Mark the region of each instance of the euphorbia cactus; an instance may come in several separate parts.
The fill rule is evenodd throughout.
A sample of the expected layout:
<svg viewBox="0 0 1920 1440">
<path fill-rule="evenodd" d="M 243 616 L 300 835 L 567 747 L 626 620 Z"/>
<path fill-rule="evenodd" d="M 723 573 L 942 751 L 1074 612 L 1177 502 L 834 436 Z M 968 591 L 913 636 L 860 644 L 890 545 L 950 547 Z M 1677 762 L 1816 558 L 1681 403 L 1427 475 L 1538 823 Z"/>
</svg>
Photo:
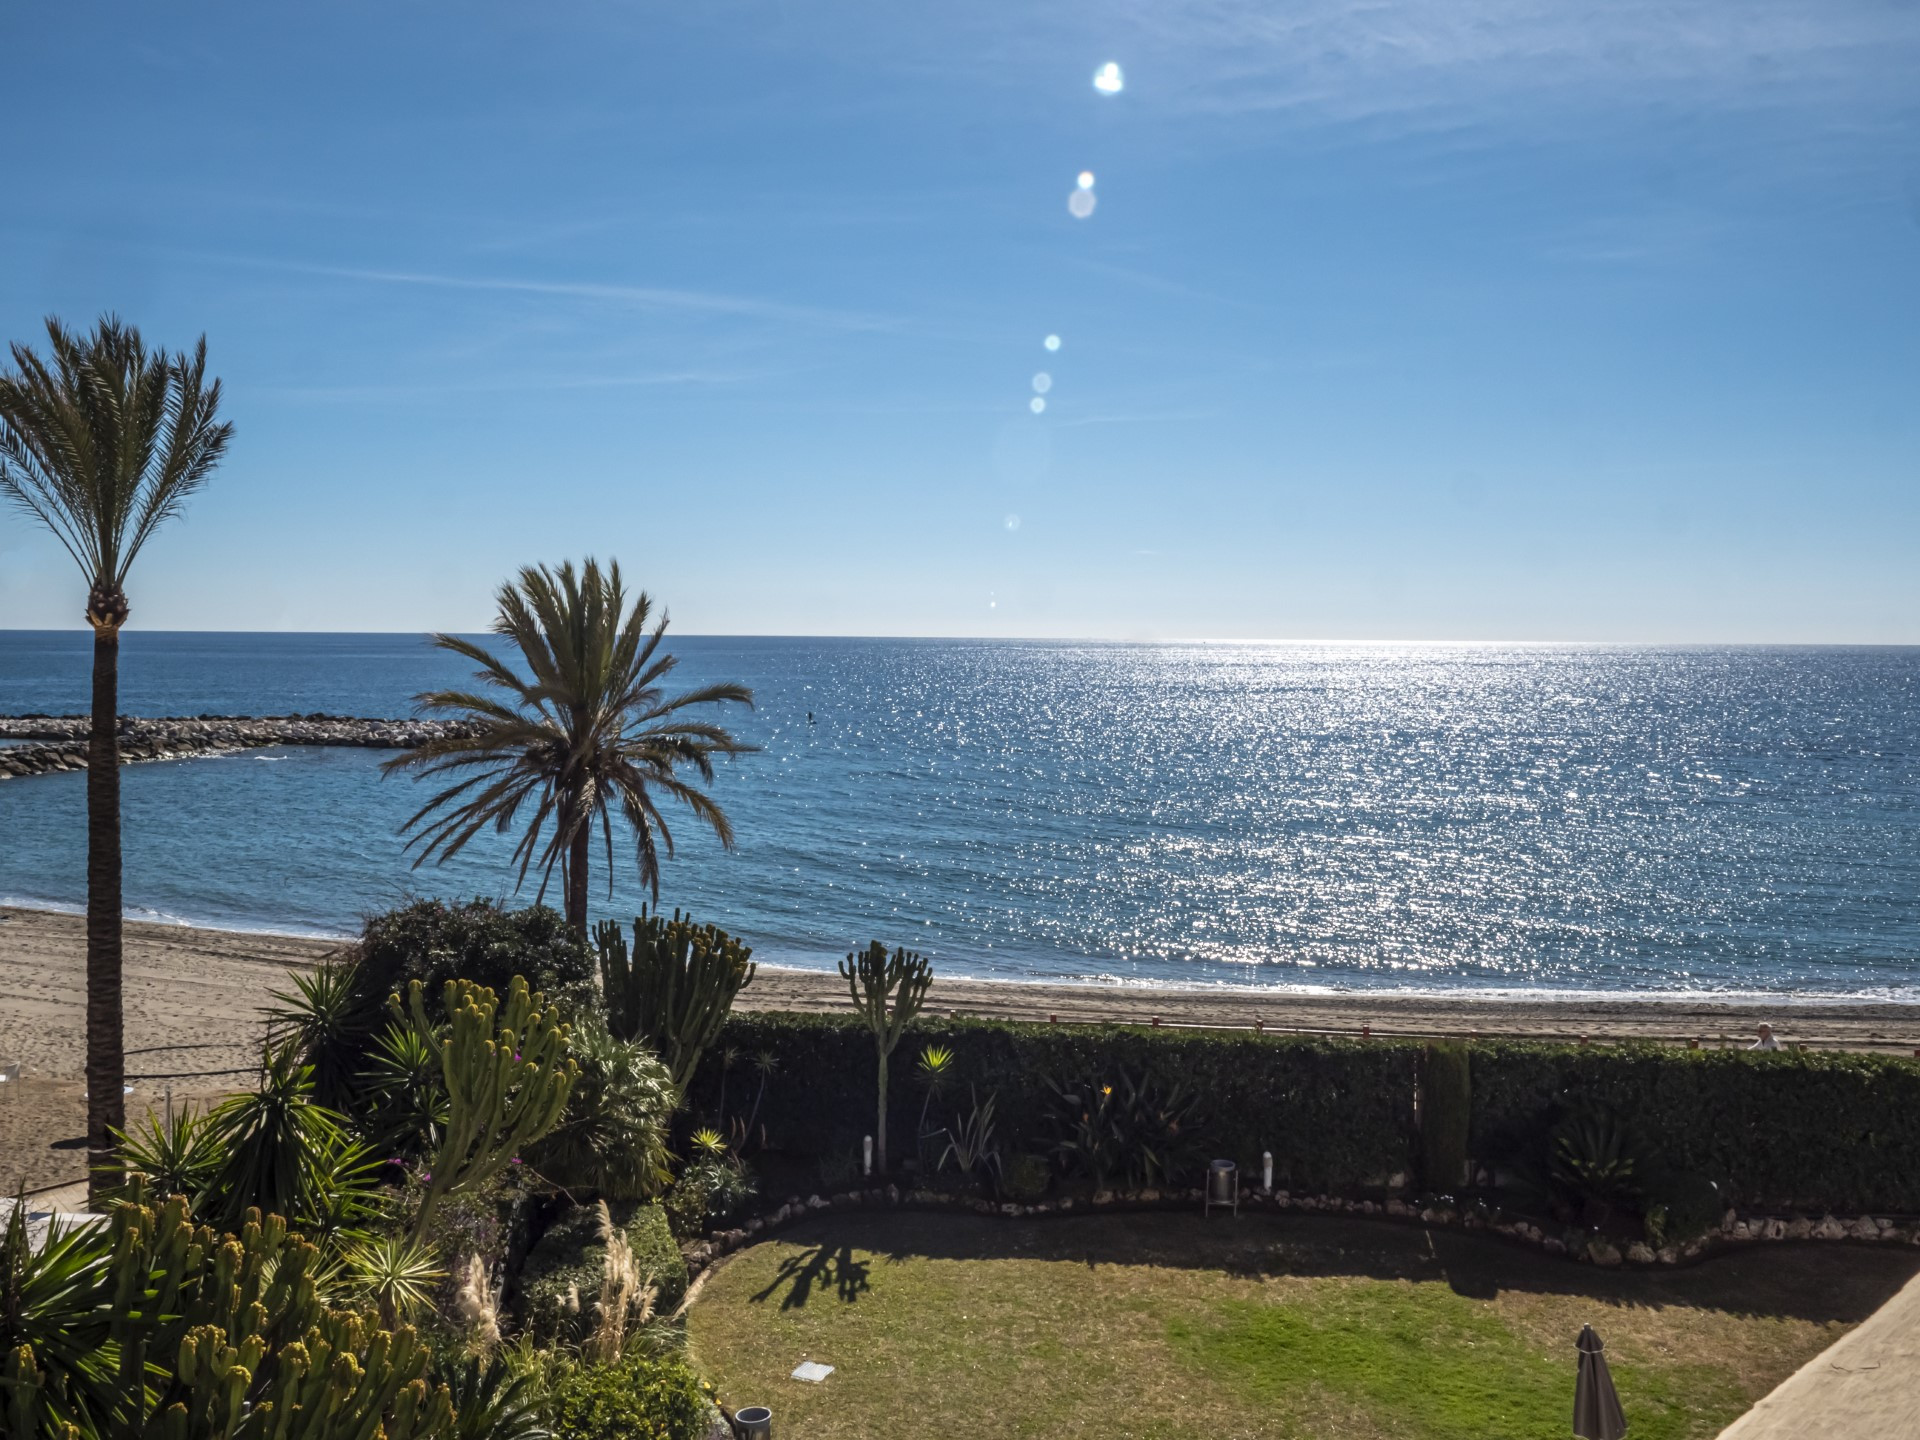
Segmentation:
<svg viewBox="0 0 1920 1440">
<path fill-rule="evenodd" d="M 516 975 L 503 1007 L 492 989 L 465 981 L 448 981 L 443 992 L 447 1024 L 436 1031 L 427 1018 L 421 982 L 409 985 L 408 1003 L 414 1025 L 424 1034 L 435 1034 L 448 1098 L 447 1122 L 433 1157 L 414 1230 L 416 1237 L 426 1235 L 433 1211 L 442 1199 L 477 1188 L 506 1168 L 522 1149 L 541 1138 L 561 1120 L 578 1068 L 568 1055 L 569 1029 Z"/>
<path fill-rule="evenodd" d="M 887 1171 L 887 1090 L 889 1060 L 908 1023 L 919 1013 L 932 980 L 931 965 L 918 954 L 901 948 L 889 954 L 884 944 L 876 939 L 865 951 L 848 955 L 838 971 L 848 983 L 850 998 L 875 1039 L 878 1058 L 877 1138 L 879 1169 Z"/>
<path fill-rule="evenodd" d="M 630 957 L 625 936 L 617 922 L 604 922 L 595 929 L 609 1030 L 620 1039 L 645 1041 L 660 1053 L 677 1090 L 683 1094 L 705 1050 L 719 1034 L 737 994 L 754 976 L 750 947 L 712 925 L 698 925 L 675 909 L 671 921 L 643 910 L 633 923 L 633 949 Z"/>
<path fill-rule="evenodd" d="M 30 1303 L 6 1317 L 8 1351 L 0 1369 L 0 1415 L 9 1440 L 444 1440 L 452 1436 L 455 1418 L 448 1390 L 426 1383 L 430 1354 L 412 1329 L 382 1330 L 373 1315 L 331 1310 L 315 1298 L 316 1247 L 288 1232 L 282 1219 L 251 1213 L 237 1235 L 194 1225 L 183 1197 L 151 1209 L 137 1177 L 129 1198 L 108 1220 L 71 1233 L 52 1267 L 39 1267 L 34 1253 L 17 1243 L 18 1217 L 9 1228 L 0 1287 Z M 51 1363 L 77 1339 L 92 1346 L 99 1363 L 84 1369 Z"/>
</svg>

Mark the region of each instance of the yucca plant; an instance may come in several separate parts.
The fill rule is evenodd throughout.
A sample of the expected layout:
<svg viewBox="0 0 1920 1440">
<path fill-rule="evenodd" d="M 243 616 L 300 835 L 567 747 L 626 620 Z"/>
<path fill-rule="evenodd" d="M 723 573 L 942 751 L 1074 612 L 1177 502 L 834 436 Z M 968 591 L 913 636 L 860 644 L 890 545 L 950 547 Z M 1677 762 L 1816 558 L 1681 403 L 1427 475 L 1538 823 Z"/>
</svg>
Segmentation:
<svg viewBox="0 0 1920 1440">
<path fill-rule="evenodd" d="M 916 1068 L 924 1090 L 923 1104 L 916 1132 L 917 1144 L 924 1148 L 927 1141 L 935 1138 L 940 1132 L 928 1132 L 927 1119 L 933 1102 L 952 1074 L 955 1058 L 953 1050 L 947 1046 L 932 1044 L 924 1048 L 917 1062 Z"/>
<path fill-rule="evenodd" d="M 755 1128 L 769 1082 L 779 1071 L 779 1058 L 770 1050 L 760 1050 L 754 1057 L 753 1065 L 757 1078 L 754 1100 L 745 1124 L 742 1128 L 743 1143 L 751 1138 Z"/>
<path fill-rule="evenodd" d="M 23 1196 L 12 1205 L 0 1244 L 0 1414 L 7 1437 L 57 1434 L 67 1424 L 91 1428 L 93 1415 L 112 1410 L 121 1361 L 103 1278 L 113 1244 L 104 1224 L 55 1224 L 38 1246 L 30 1242 Z"/>
<path fill-rule="evenodd" d="M 118 1134 L 118 1171 L 136 1173 L 145 1179 L 146 1193 L 162 1196 L 183 1195 L 197 1203 L 225 1164 L 228 1150 L 210 1116 L 197 1113 L 191 1105 L 183 1105 L 168 1118 L 151 1111 L 128 1132 Z M 124 1186 L 114 1192 L 116 1197 L 124 1191 Z"/>
<path fill-rule="evenodd" d="M 361 1091 L 357 1061 L 369 1042 L 368 1025 L 357 997 L 353 962 L 342 960 L 325 960 L 308 973 L 291 972 L 292 992 L 273 992 L 276 1003 L 267 1012 L 275 1040 L 291 1040 L 305 1063 L 311 1067 L 315 1102 L 339 1111 L 353 1106 Z"/>
<path fill-rule="evenodd" d="M 250 1209 L 283 1216 L 313 1238 L 323 1239 L 355 1228 L 379 1209 L 382 1195 L 373 1175 L 377 1164 L 366 1145 L 351 1134 L 343 1117 L 313 1100 L 311 1068 L 302 1063 L 291 1044 L 266 1048 L 258 1088 L 223 1101 L 207 1118 L 208 1131 L 221 1150 L 220 1163 L 199 1193 L 207 1222 L 224 1229 L 238 1229 Z"/>
<path fill-rule="evenodd" d="M 1628 1129 L 1613 1115 L 1600 1110 L 1582 1109 L 1569 1114 L 1554 1127 L 1549 1140 L 1549 1176 L 1555 1187 L 1582 1206 L 1587 1224 L 1605 1224 L 1616 1206 L 1637 1199 L 1641 1191 Z"/>
<path fill-rule="evenodd" d="M 375 1041 L 360 1079 L 366 1116 L 365 1128 L 372 1144 L 388 1157 L 415 1160 L 433 1154 L 447 1123 L 447 1097 L 438 1038 L 409 1021 L 391 1024 Z"/>
<path fill-rule="evenodd" d="M 375 1235 L 347 1244 L 341 1252 L 342 1275 L 349 1293 L 376 1306 L 383 1325 L 389 1329 L 412 1322 L 432 1308 L 436 1286 L 447 1276 L 431 1246 L 414 1238 L 387 1233 Z"/>
</svg>

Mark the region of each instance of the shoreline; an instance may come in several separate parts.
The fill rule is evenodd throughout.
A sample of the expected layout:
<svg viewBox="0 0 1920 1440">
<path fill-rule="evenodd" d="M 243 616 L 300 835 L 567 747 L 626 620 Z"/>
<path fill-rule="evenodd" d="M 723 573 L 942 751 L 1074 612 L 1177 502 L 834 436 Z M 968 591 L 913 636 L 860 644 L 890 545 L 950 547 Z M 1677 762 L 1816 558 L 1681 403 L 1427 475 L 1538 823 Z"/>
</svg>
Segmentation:
<svg viewBox="0 0 1920 1440">
<path fill-rule="evenodd" d="M 1388 1039 L 1495 1039 L 1606 1043 L 1637 1040 L 1725 1049 L 1746 1045 L 1760 1021 L 1773 1023 L 1783 1042 L 1817 1048 L 1906 1055 L 1920 1053 L 1920 1004 L 1852 999 L 1796 1004 L 1783 997 L 1679 998 L 1642 994 L 1584 998 L 1389 991 L 1316 993 L 1249 987 L 1189 987 L 936 977 L 926 1005 L 929 1013 L 1068 1024 L 1124 1023 Z M 346 947 L 345 940 L 128 920 L 125 929 L 125 1025 L 132 1120 L 166 1102 L 205 1104 L 246 1086 L 255 1067 L 273 992 L 288 988 L 284 977 Z M 64 912 L 0 904 L 0 1059 L 25 1068 L 0 1102 L 0 1187 L 36 1189 L 83 1178 L 85 1152 L 70 1143 L 84 1133 L 84 917 Z M 831 971 L 762 965 L 736 1005 L 743 1012 L 848 1013 L 843 980 Z"/>
<path fill-rule="evenodd" d="M 1024 987 L 1149 998 L 1159 995 L 1211 997 L 1235 1003 L 1364 1003 L 1370 1000 L 1411 1003 L 1542 1006 L 1616 1006 L 1623 1005 L 1731 1007 L 1744 1011 L 1882 1007 L 1910 1012 L 1920 1021 L 1920 980 L 1900 993 L 1740 990 L 1609 990 L 1571 987 L 1453 984 L 1375 986 L 1135 977 L 1100 975 L 1052 976 L 1030 972 L 1025 974 L 937 976 L 936 984 Z M 253 937 L 338 948 L 356 942 L 357 932 L 273 927 L 265 922 L 216 923 L 150 912 L 123 913 L 124 925 L 242 940 Z M 0 894 L 0 924 L 8 914 L 85 918 L 85 904 Z M 820 965 L 755 958 L 758 971 L 833 977 L 838 956 L 823 955 Z"/>
</svg>

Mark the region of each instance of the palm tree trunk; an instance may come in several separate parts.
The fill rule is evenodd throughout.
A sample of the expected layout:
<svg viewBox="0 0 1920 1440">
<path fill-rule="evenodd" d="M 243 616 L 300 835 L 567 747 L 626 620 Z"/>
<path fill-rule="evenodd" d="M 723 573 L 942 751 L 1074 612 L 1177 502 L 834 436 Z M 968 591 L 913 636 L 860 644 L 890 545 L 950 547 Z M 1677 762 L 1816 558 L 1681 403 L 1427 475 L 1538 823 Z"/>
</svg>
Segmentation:
<svg viewBox="0 0 1920 1440">
<path fill-rule="evenodd" d="M 583 939 L 588 938 L 588 872 L 591 842 L 590 826 L 583 822 L 572 839 L 566 877 L 566 917 L 570 925 Z"/>
<path fill-rule="evenodd" d="M 119 628 L 112 624 L 95 626 L 91 718 L 87 777 L 88 859 L 86 1061 L 90 1201 L 113 1180 L 101 1172 L 112 1160 L 112 1131 L 125 1126 L 122 1008 L 122 873 L 117 695 Z"/>
</svg>

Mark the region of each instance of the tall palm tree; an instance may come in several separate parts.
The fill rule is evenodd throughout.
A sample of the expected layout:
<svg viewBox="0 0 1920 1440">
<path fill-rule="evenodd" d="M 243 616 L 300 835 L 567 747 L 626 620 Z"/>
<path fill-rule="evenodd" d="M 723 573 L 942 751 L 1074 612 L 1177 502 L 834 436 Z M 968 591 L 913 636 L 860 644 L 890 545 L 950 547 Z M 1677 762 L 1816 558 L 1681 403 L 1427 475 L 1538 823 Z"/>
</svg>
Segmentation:
<svg viewBox="0 0 1920 1440">
<path fill-rule="evenodd" d="M 109 315 L 88 335 L 76 335 L 52 317 L 46 321 L 50 355 L 45 359 L 19 342 L 9 347 L 16 373 L 0 374 L 0 490 L 43 522 L 79 565 L 90 586 L 85 615 L 94 635 L 88 772 L 87 1045 L 88 1140 L 95 1190 L 108 1181 L 100 1171 L 110 1160 L 113 1130 L 125 1129 L 122 1012 L 122 878 L 117 697 L 119 636 L 131 613 L 124 586 L 131 564 L 153 532 L 205 484 L 226 450 L 234 427 L 217 419 L 222 385 L 207 381 L 205 336 L 190 355 L 148 350 L 138 330 Z"/>
<path fill-rule="evenodd" d="M 614 860 L 612 816 L 616 808 L 634 835 L 640 879 L 658 899 L 660 853 L 673 854 L 673 838 L 656 802 L 663 795 L 684 805 L 730 849 L 733 829 L 719 805 L 676 772 L 684 763 L 710 784 L 714 757 L 753 750 L 716 724 L 685 716 L 692 707 L 728 703 L 753 704 L 750 689 L 722 682 L 667 698 L 660 686 L 677 661 L 660 649 L 668 622 L 664 612 L 649 631 L 652 603 L 643 591 L 628 605 L 618 565 L 588 559 L 578 573 L 572 565 L 527 567 L 498 591 L 494 632 L 512 641 L 529 677 L 478 644 L 445 633 L 433 636 L 436 646 L 476 662 L 482 691 L 435 691 L 415 697 L 422 713 L 463 722 L 459 728 L 385 763 L 386 773 L 409 770 L 453 780 L 404 823 L 420 850 L 415 869 L 431 858 L 443 863 L 488 827 L 503 835 L 523 826 L 513 854 L 522 884 L 536 862 L 542 871 L 540 898 L 559 869 L 568 921 L 583 938 L 587 932 L 588 868 L 595 825 L 604 839 L 611 891 Z"/>
</svg>

